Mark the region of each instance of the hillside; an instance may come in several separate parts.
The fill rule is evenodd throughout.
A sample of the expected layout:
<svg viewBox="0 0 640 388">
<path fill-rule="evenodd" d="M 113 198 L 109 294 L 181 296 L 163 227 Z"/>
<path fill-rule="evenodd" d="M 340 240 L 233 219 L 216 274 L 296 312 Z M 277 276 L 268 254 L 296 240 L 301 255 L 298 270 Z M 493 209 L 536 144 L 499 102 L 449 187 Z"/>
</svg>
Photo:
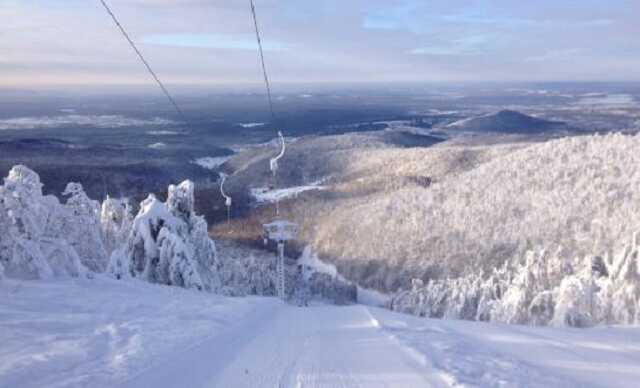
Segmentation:
<svg viewBox="0 0 640 388">
<path fill-rule="evenodd" d="M 521 257 L 529 250 L 562 248 L 565 255 L 574 256 L 612 252 L 628 244 L 632 236 L 640 227 L 628 214 L 638 214 L 638 175 L 634 167 L 640 161 L 634 152 L 640 141 L 639 137 L 612 135 L 567 138 L 540 143 L 513 143 L 485 146 L 470 146 L 442 143 L 434 147 L 405 149 L 380 142 L 359 146 L 352 137 L 341 138 L 335 143 L 327 138 L 320 140 L 332 144 L 351 144 L 330 150 L 317 147 L 318 141 L 309 139 L 291 146 L 292 152 L 284 158 L 281 187 L 305 185 L 324 178 L 323 189 L 303 193 L 281 203 L 284 214 L 302 225 L 300 246 L 309 245 L 325 260 L 335 264 L 343 275 L 363 286 L 389 292 L 410 287 L 411 278 L 430 279 L 493 268 L 514 257 Z M 273 209 L 262 206 L 254 212 L 235 221 L 243 239 L 259 238 L 261 222 L 273 216 Z M 261 186 L 269 182 L 253 178 L 261 175 L 249 162 L 230 179 L 239 187 Z M 213 229 L 215 235 L 229 229 L 217 224 Z M 289 170 L 297 172 L 292 179 Z M 316 149 L 312 154 L 304 150 Z"/>
<path fill-rule="evenodd" d="M 545 133 L 569 128 L 565 123 L 546 120 L 530 116 L 516 111 L 508 110 L 503 110 L 496 113 L 480 116 L 473 117 L 455 122 L 448 125 L 444 128 L 448 130 L 461 132 L 482 133 L 523 134 L 531 135 Z"/>
</svg>

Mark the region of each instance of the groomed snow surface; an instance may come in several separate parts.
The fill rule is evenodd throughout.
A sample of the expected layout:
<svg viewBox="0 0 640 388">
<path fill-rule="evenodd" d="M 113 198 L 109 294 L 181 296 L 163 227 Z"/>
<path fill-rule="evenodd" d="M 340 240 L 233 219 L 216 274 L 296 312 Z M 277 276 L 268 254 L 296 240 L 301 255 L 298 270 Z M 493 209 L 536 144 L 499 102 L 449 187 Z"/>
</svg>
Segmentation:
<svg viewBox="0 0 640 388">
<path fill-rule="evenodd" d="M 150 284 L 139 281 L 118 281 L 97 274 L 94 279 L 42 281 L 3 280 L 0 285 L 0 387 L 190 387 L 428 387 L 432 386 L 531 387 L 607 386 L 635 387 L 640 379 L 640 329 L 636 327 L 601 327 L 593 329 L 543 328 L 470 322 L 423 319 L 362 305 L 342 307 L 319 305 L 303 308 L 286 305 L 273 298 L 230 298 L 173 287 Z"/>
<path fill-rule="evenodd" d="M 298 186 L 281 189 L 273 189 L 266 187 L 254 188 L 249 191 L 257 204 L 275 203 L 275 202 L 284 200 L 290 198 L 294 198 L 303 193 L 308 191 L 323 190 L 324 188 L 321 184 L 323 180 L 315 182 L 308 185 Z"/>
</svg>

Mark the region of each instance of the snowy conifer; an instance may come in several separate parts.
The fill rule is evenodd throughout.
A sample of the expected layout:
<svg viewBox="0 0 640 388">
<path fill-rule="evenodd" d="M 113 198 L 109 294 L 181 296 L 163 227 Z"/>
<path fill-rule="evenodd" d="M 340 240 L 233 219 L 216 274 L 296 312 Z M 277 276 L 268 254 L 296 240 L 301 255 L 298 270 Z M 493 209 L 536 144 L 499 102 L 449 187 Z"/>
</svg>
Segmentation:
<svg viewBox="0 0 640 388">
<path fill-rule="evenodd" d="M 107 265 L 107 252 L 104 245 L 100 221 L 100 206 L 98 202 L 89 198 L 86 194 L 81 184 L 72 182 L 67 184 L 65 191 L 61 193 L 69 198 L 64 206 L 66 211 L 63 217 L 65 238 L 72 245 L 86 267 L 95 272 L 104 272 Z"/>
<path fill-rule="evenodd" d="M 133 219 L 128 200 L 124 199 L 116 199 L 108 197 L 102 204 L 101 209 L 100 220 L 104 244 L 108 257 L 116 250 L 125 244 L 131 230 Z"/>
<path fill-rule="evenodd" d="M 113 250 L 109 271 L 119 278 L 131 276 L 150 282 L 206 290 L 216 290 L 221 287 L 216 256 L 215 245 L 208 235 L 206 220 L 194 214 L 194 204 L 193 183 L 188 180 L 177 186 L 170 185 L 166 204 L 159 201 L 155 196 L 151 195 L 141 203 L 139 212 L 133 221 L 125 248 Z"/>
<path fill-rule="evenodd" d="M 69 242 L 69 237 L 63 235 L 59 221 L 66 213 L 55 197 L 42 195 L 42 186 L 38 174 L 22 165 L 13 167 L 0 190 L 0 208 L 2 219 L 0 223 L 0 259 L 6 276 L 27 279 L 49 278 L 55 276 L 79 276 L 86 273 L 86 269 L 79 259 L 78 255 Z"/>
</svg>

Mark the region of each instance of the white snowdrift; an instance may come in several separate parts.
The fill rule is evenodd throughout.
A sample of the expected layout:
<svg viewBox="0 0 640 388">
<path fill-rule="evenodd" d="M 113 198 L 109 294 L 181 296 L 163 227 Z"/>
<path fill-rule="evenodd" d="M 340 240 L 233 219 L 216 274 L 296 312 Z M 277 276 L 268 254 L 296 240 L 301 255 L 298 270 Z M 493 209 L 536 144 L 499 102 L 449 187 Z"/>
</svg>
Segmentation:
<svg viewBox="0 0 640 388">
<path fill-rule="evenodd" d="M 167 148 L 167 143 L 157 142 L 155 143 L 149 144 L 147 147 L 151 149 L 156 149 L 158 150 Z"/>
<path fill-rule="evenodd" d="M 325 187 L 321 185 L 322 181 L 318 181 L 307 185 L 297 186 L 280 189 L 273 189 L 266 187 L 253 188 L 249 191 L 257 204 L 273 203 L 290 198 L 294 198 L 305 192 L 319 190 L 324 190 Z"/>
<path fill-rule="evenodd" d="M 332 277 L 339 277 L 338 271 L 334 265 L 321 261 L 311 248 L 312 247 L 305 247 L 304 251 L 297 261 L 298 264 L 306 266 L 314 271 L 318 273 L 323 273 L 328 275 Z"/>
<path fill-rule="evenodd" d="M 640 376 L 640 349 L 637 345 L 640 341 L 640 330 L 636 328 L 606 327 L 577 330 L 569 328 L 544 328 L 448 320 L 421 319 L 380 309 L 371 309 L 372 315 L 379 324 L 382 330 L 391 335 L 425 365 L 433 367 L 447 377 L 447 386 L 492 388 L 496 387 L 635 387 Z"/>
<path fill-rule="evenodd" d="M 265 124 L 260 122 L 253 122 L 251 123 L 240 123 L 239 125 L 244 128 L 252 128 L 262 126 L 266 125 Z"/>
<path fill-rule="evenodd" d="M 228 161 L 232 156 L 223 156 L 221 157 L 204 157 L 195 159 L 192 163 L 196 164 L 206 169 L 212 170 L 216 169 Z"/>
<path fill-rule="evenodd" d="M 171 368 L 163 363 L 169 356 L 183 353 L 203 342 L 214 340 L 217 346 L 208 350 L 222 358 L 230 349 L 221 348 L 229 330 L 247 321 L 261 322 L 279 305 L 276 300 L 249 298 L 229 298 L 177 288 L 138 282 L 124 282 L 97 275 L 93 280 L 19 281 L 9 279 L 0 282 L 0 344 L 0 387 L 38 388 L 43 387 L 92 387 L 96 388 L 120 386 L 151 367 Z M 186 370 L 174 370 L 174 380 L 164 382 L 170 386 L 180 386 Z"/>
</svg>

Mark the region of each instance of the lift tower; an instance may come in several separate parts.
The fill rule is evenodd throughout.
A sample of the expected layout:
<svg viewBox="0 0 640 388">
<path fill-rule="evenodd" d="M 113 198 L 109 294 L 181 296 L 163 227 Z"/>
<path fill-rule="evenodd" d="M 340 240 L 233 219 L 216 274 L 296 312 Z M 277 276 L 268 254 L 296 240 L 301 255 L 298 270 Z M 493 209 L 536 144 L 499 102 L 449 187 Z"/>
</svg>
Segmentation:
<svg viewBox="0 0 640 388">
<path fill-rule="evenodd" d="M 276 292 L 278 297 L 283 300 L 286 300 L 286 278 L 284 258 L 284 250 L 286 242 L 295 239 L 298 232 L 298 225 L 294 223 L 284 220 L 277 220 L 263 225 L 265 232 L 266 238 L 276 242 L 277 246 L 276 286 Z"/>
</svg>

